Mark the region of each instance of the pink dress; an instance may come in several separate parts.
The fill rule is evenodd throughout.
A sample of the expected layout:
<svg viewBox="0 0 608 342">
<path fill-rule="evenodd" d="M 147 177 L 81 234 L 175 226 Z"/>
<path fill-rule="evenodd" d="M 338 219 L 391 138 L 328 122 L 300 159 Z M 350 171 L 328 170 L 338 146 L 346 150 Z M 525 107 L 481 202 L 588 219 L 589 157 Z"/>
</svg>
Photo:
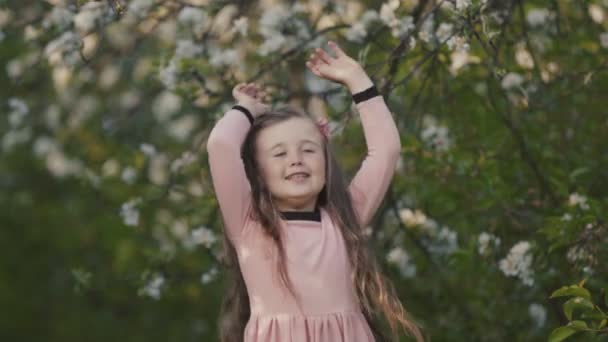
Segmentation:
<svg viewBox="0 0 608 342">
<path fill-rule="evenodd" d="M 301 310 L 280 282 L 275 264 L 277 252 L 273 248 L 273 242 L 265 236 L 259 224 L 249 219 L 247 214 L 251 204 L 250 188 L 240 156 L 239 149 L 250 126 L 248 119 L 241 111 L 230 109 L 216 124 L 209 137 L 207 145 L 210 168 L 214 186 L 228 236 L 235 246 L 250 300 L 251 315 L 244 332 L 244 342 L 370 342 L 374 340 L 370 327 L 357 304 L 354 287 L 351 281 L 351 270 L 341 232 L 334 224 L 324 208 L 320 208 L 320 222 L 306 219 L 282 219 L 288 274 L 296 291 L 301 297 Z M 368 150 L 364 160 L 349 186 L 355 210 L 363 226 L 367 226 L 382 200 L 393 175 L 400 150 L 399 134 L 391 114 L 382 96 L 377 96 L 357 104 Z"/>
</svg>

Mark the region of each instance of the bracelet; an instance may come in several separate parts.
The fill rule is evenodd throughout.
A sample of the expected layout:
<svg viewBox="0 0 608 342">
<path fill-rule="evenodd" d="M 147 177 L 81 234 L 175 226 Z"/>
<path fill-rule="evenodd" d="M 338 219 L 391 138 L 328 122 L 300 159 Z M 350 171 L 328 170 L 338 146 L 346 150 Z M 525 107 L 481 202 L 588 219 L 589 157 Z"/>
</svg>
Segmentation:
<svg viewBox="0 0 608 342">
<path fill-rule="evenodd" d="M 359 103 L 374 97 L 380 95 L 380 94 L 374 84 L 368 88 L 352 95 L 352 97 L 355 103 Z"/>
<path fill-rule="evenodd" d="M 254 120 L 254 118 L 250 111 L 246 108 L 240 105 L 234 105 L 232 108 L 240 111 L 244 113 L 247 117 L 251 124 L 253 124 Z"/>
</svg>

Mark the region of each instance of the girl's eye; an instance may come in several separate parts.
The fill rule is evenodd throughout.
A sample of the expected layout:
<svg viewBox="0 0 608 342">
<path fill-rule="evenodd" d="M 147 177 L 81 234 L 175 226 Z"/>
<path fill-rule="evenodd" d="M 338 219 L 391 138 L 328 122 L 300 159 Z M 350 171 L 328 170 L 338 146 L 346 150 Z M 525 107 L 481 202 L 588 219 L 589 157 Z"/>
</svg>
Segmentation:
<svg viewBox="0 0 608 342">
<path fill-rule="evenodd" d="M 283 152 L 279 153 L 273 156 L 276 157 L 281 156 L 286 154 L 284 153 L 286 152 Z"/>
<path fill-rule="evenodd" d="M 313 150 L 308 149 L 306 150 L 304 151 L 306 152 L 316 152 Z"/>
</svg>

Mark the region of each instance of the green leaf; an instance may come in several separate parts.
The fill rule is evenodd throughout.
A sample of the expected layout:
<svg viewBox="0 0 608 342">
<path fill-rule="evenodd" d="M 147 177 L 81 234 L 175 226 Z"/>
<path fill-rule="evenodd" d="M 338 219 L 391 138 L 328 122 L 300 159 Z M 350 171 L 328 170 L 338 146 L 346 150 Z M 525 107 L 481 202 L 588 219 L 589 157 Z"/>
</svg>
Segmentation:
<svg viewBox="0 0 608 342">
<path fill-rule="evenodd" d="M 551 298 L 566 296 L 573 296 L 582 297 L 588 299 L 592 298 L 588 290 L 577 285 L 571 285 L 569 286 L 564 286 L 561 288 L 553 292 L 550 297 Z"/>
<path fill-rule="evenodd" d="M 358 61 L 361 65 L 365 65 L 365 62 L 371 46 L 371 44 L 366 44 L 366 45 L 363 49 L 359 51 L 358 56 Z"/>
<path fill-rule="evenodd" d="M 584 287 L 584 285 L 587 280 L 587 278 L 585 278 L 579 282 L 578 286 L 580 287 Z"/>
<path fill-rule="evenodd" d="M 593 320 L 600 321 L 598 320 L 608 319 L 608 316 L 596 310 L 592 310 L 594 311 L 590 311 L 584 312 L 582 313 L 580 318 L 586 320 Z"/>
<path fill-rule="evenodd" d="M 565 339 L 575 333 L 577 331 L 567 326 L 563 326 L 565 327 L 560 327 L 556 329 L 554 329 L 549 337 L 549 342 L 559 342 Z"/>
<path fill-rule="evenodd" d="M 607 307 L 608 305 L 608 287 L 606 288 L 604 288 L 604 303 Z"/>
<path fill-rule="evenodd" d="M 575 181 L 577 177 L 586 173 L 590 171 L 591 170 L 587 167 L 582 167 L 575 170 L 570 173 L 569 178 L 571 181 Z"/>
<path fill-rule="evenodd" d="M 599 329 L 603 329 L 606 325 L 608 321 L 607 319 L 603 319 L 600 324 L 598 328 Z"/>
<path fill-rule="evenodd" d="M 572 320 L 572 313 L 574 309 L 585 310 L 594 310 L 594 304 L 588 299 L 581 297 L 575 297 L 565 302 L 563 306 L 564 312 L 568 320 Z"/>
<path fill-rule="evenodd" d="M 589 329 L 586 323 L 586 322 L 578 320 L 574 320 L 576 321 L 572 321 L 567 325 L 578 331 L 581 331 Z"/>
</svg>

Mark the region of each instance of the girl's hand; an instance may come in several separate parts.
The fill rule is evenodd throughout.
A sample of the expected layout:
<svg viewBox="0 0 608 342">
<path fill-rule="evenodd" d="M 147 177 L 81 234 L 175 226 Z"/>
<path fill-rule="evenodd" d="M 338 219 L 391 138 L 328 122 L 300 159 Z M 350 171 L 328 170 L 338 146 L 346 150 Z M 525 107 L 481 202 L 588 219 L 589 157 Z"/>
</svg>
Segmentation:
<svg viewBox="0 0 608 342">
<path fill-rule="evenodd" d="M 255 83 L 239 83 L 232 89 L 232 94 L 238 104 L 243 106 L 249 110 L 254 117 L 258 116 L 270 109 L 269 100 L 270 102 L 270 95 Z"/>
<path fill-rule="evenodd" d="M 373 84 L 370 78 L 368 77 L 363 68 L 359 63 L 344 53 L 343 50 L 335 43 L 329 40 L 328 45 L 335 54 L 335 58 L 331 56 L 321 48 L 316 48 L 306 63 L 306 65 L 311 71 L 315 75 L 328 80 L 340 83 L 348 87 L 353 93 L 361 91 L 366 89 Z"/>
</svg>

